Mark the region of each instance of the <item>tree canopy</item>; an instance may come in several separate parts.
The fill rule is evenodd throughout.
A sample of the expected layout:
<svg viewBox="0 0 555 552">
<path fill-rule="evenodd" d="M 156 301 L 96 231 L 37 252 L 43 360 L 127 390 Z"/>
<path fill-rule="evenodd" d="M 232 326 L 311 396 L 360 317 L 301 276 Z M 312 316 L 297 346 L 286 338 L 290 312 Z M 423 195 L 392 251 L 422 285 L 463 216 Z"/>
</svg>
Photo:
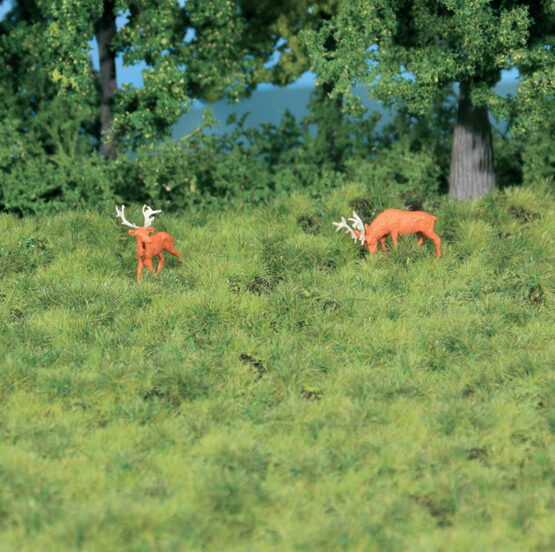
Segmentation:
<svg viewBox="0 0 555 552">
<path fill-rule="evenodd" d="M 171 125 L 188 110 L 194 99 L 206 99 L 211 101 L 224 97 L 236 101 L 249 94 L 261 81 L 282 85 L 289 84 L 309 68 L 310 63 L 304 42 L 300 38 L 301 29 L 317 29 L 336 13 L 343 0 L 323 0 L 319 2 L 288 0 L 281 2 L 242 0 L 158 0 L 154 1 L 134 0 L 17 0 L 2 28 L 5 49 L 0 51 L 0 56 L 11 60 L 5 73 L 13 95 L 31 94 L 36 104 L 34 112 L 38 112 L 40 102 L 62 97 L 73 104 L 99 106 L 101 113 L 97 116 L 98 132 L 105 142 L 124 141 L 131 147 L 157 140 L 166 135 Z M 144 64 L 142 88 L 128 85 L 116 87 L 115 60 L 120 54 L 125 65 Z M 89 41 L 97 40 L 101 67 L 98 73 L 91 68 Z M 23 71 L 26 75 L 39 73 L 48 90 L 38 89 L 34 80 L 24 80 Z M 33 39 L 19 40 L 32 29 Z"/>
<path fill-rule="evenodd" d="M 183 6 L 176 0 L 160 0 L 156 1 L 132 0 L 118 2 L 91 0 L 68 0 L 63 2 L 44 2 L 42 8 L 45 17 L 51 20 L 47 33 L 51 52 L 63 52 L 63 56 L 51 60 L 51 75 L 66 93 L 83 98 L 90 94 L 96 82 L 90 68 L 87 44 L 95 32 L 95 26 L 103 15 L 115 20 L 117 14 L 128 15 L 125 24 L 113 36 L 107 48 L 113 55 L 122 54 L 124 63 L 130 65 L 144 61 L 148 67 L 143 72 L 144 87 L 138 88 L 128 85 L 117 91 L 113 98 L 113 129 L 115 136 L 131 142 L 156 140 L 165 134 L 178 117 L 187 111 L 193 99 L 205 96 L 212 98 L 227 96 L 236 100 L 256 86 L 264 66 L 272 52 L 271 43 L 264 37 L 260 40 L 259 21 L 243 16 L 240 3 L 229 0 L 188 0 Z"/>
<path fill-rule="evenodd" d="M 472 172 L 474 179 L 482 180 L 469 195 L 478 195 L 491 188 L 492 166 L 491 143 L 487 109 L 498 117 L 509 116 L 519 105 L 521 117 L 516 120 L 517 130 L 527 131 L 543 123 L 553 98 L 553 56 L 552 49 L 554 4 L 548 1 L 536 2 L 477 0 L 378 0 L 371 2 L 364 0 L 347 0 L 338 14 L 318 31 L 307 31 L 305 36 L 315 71 L 321 81 L 334 81 L 336 93 L 349 93 L 356 84 L 368 86 L 371 95 L 391 106 L 406 106 L 412 113 L 423 114 L 454 82 L 461 86 L 458 126 L 470 128 L 469 141 L 454 141 L 453 163 L 474 159 L 460 172 L 460 176 Z M 517 99 L 496 96 L 493 87 L 500 79 L 502 70 L 519 69 L 521 83 Z M 324 46 L 330 36 L 334 37 L 337 46 L 332 53 Z M 473 158 L 467 143 L 476 145 L 476 137 L 480 145 Z M 458 189 L 460 183 L 452 176 L 451 187 Z M 461 190 L 461 197 L 467 197 L 466 190 Z"/>
</svg>

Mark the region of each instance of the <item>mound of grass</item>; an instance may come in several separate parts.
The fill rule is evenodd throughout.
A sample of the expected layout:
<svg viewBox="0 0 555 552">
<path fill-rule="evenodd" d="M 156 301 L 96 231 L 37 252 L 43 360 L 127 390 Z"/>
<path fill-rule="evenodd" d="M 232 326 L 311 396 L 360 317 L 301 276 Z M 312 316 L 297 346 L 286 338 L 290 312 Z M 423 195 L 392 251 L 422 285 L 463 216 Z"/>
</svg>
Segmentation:
<svg viewBox="0 0 555 552">
<path fill-rule="evenodd" d="M 159 215 L 156 227 L 171 232 L 184 261 L 180 266 L 170 254 L 158 278 L 145 271 L 137 286 L 135 242 L 110 213 L 69 213 L 46 219 L 0 215 L 0 350 L 0 547 L 1 551 L 120 550 L 378 550 L 548 550 L 553 542 L 552 475 L 553 320 L 554 202 L 548 187 L 508 189 L 469 203 L 437 198 L 422 206 L 439 217 L 435 229 L 442 240 L 443 257 L 437 260 L 431 241 L 419 248 L 415 236 L 401 237 L 398 248 L 370 256 L 331 225 L 365 198 L 362 188 L 348 185 L 319 200 L 302 195 L 278 199 L 261 208 L 234 206 L 222 212 L 194 216 Z"/>
</svg>

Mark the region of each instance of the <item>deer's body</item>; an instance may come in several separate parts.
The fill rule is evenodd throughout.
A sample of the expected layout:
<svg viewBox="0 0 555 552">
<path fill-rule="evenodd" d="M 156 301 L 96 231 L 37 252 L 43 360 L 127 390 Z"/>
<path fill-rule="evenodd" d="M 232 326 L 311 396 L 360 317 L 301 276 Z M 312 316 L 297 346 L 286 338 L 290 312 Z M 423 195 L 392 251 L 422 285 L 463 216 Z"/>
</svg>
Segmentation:
<svg viewBox="0 0 555 552">
<path fill-rule="evenodd" d="M 173 238 L 168 232 L 159 232 L 151 236 L 149 234 L 155 229 L 142 227 L 136 230 L 129 230 L 129 234 L 136 236 L 138 262 L 137 281 L 139 282 L 144 265 L 154 274 L 154 269 L 152 263 L 153 257 L 158 257 L 159 261 L 156 274 L 160 272 L 164 263 L 164 258 L 161 251 L 165 251 L 177 257 L 180 263 L 180 254 L 175 250 L 174 245 Z"/>
<path fill-rule="evenodd" d="M 370 253 L 376 253 L 378 240 L 385 252 L 385 242 L 386 237 L 390 235 L 395 247 L 397 243 L 400 234 L 418 234 L 418 245 L 423 245 L 425 236 L 435 243 L 437 257 L 441 256 L 440 245 L 441 241 L 434 231 L 434 225 L 437 217 L 421 211 L 406 211 L 395 209 L 387 209 L 378 215 L 371 224 L 363 224 L 359 217 L 353 212 L 354 218 L 350 219 L 354 222 L 356 230 L 351 230 L 343 217 L 341 223 L 333 223 L 339 228 L 346 228 L 351 234 L 355 240 L 360 240 L 368 249 Z"/>
<path fill-rule="evenodd" d="M 165 251 L 177 257 L 181 264 L 180 254 L 175 250 L 173 238 L 168 232 L 159 232 L 151 236 L 155 229 L 149 226 L 153 219 L 153 215 L 161 211 L 153 211 L 149 206 L 143 205 L 144 225 L 140 227 L 127 221 L 124 214 L 124 205 L 120 210 L 116 207 L 117 217 L 121 218 L 124 225 L 134 228 L 128 231 L 130 235 L 135 236 L 137 244 L 137 253 L 138 261 L 137 280 L 140 284 L 140 278 L 144 265 L 154 274 L 155 274 L 152 262 L 153 257 L 158 257 L 159 261 L 156 273 L 159 274 L 165 261 L 161 251 Z"/>
<path fill-rule="evenodd" d="M 385 238 L 390 234 L 395 247 L 397 244 L 398 235 L 415 233 L 419 236 L 418 245 L 422 245 L 424 241 L 424 235 L 434 242 L 436 249 L 437 256 L 441 257 L 440 245 L 441 241 L 434 231 L 434 225 L 437 218 L 434 216 L 422 211 L 406 211 L 395 209 L 387 209 L 378 215 L 370 225 L 365 225 L 366 229 L 365 236 L 365 244 L 371 254 L 377 252 L 377 241 L 380 241 L 383 250 L 385 251 Z"/>
</svg>

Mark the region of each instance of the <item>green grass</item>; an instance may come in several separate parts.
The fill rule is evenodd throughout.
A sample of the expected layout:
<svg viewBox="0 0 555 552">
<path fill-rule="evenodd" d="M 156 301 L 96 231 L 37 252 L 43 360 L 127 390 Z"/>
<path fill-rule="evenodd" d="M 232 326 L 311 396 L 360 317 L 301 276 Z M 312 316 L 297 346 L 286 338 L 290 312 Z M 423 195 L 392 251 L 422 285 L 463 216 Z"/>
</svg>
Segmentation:
<svg viewBox="0 0 555 552">
<path fill-rule="evenodd" d="M 111 213 L 69 213 L 49 218 L 24 218 L 0 214 L 0 545 L 0 551 L 125 550 L 133 551 L 436 550 L 552 550 L 555 524 L 552 487 L 554 321 L 553 317 L 555 202 L 547 187 L 509 189 L 470 203 L 436 199 L 424 207 L 437 216 L 444 257 L 437 259 L 431 242 L 418 249 L 416 236 L 401 238 L 398 249 L 370 256 L 343 234 L 336 234 L 331 222 L 350 212 L 349 202 L 371 194 L 354 184 L 317 201 L 302 195 L 278 199 L 260 209 L 234 206 L 223 212 L 193 215 L 159 215 L 155 227 L 171 232 L 184 261 L 180 266 L 170 254 L 158 279 L 145 270 L 140 286 L 136 282 L 135 243 Z"/>
</svg>

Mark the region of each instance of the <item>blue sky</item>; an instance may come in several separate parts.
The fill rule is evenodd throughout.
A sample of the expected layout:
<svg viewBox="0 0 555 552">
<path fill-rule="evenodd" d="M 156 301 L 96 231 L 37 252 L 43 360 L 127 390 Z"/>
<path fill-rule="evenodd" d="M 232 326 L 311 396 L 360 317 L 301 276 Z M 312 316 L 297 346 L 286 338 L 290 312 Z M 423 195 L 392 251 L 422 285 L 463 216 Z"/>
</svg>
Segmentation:
<svg viewBox="0 0 555 552">
<path fill-rule="evenodd" d="M 143 83 L 142 70 L 147 66 L 143 63 L 132 66 L 124 66 L 121 54 L 116 60 L 116 68 L 118 87 L 125 83 L 129 83 L 135 87 L 142 87 Z M 315 81 L 315 75 L 310 72 L 306 72 L 296 81 L 288 86 L 293 87 L 302 87 L 313 86 Z M 98 52 L 95 40 L 89 42 L 90 48 L 90 54 L 93 62 L 93 66 L 98 69 L 99 65 Z M 11 4 L 11 0 L 0 0 L 0 19 L 2 19 L 10 8 Z M 510 71 L 504 71 L 502 75 L 502 81 L 512 81 L 516 80 L 518 74 L 515 69 Z M 118 28 L 124 24 L 126 20 L 126 16 L 119 16 L 117 22 Z M 276 88 L 274 85 L 262 83 L 257 89 L 263 89 Z M 180 0 L 180 4 L 183 4 L 185 0 Z"/>
</svg>

